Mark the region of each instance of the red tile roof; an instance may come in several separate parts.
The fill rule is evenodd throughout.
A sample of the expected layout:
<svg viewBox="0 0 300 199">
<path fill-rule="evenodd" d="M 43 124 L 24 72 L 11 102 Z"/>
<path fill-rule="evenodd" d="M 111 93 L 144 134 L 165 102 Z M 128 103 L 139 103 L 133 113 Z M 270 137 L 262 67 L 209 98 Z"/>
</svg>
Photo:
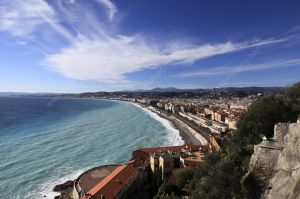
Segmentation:
<svg viewBox="0 0 300 199">
<path fill-rule="evenodd" d="M 129 181 L 135 177 L 138 173 L 139 172 L 138 168 L 134 167 L 133 164 L 127 164 L 118 167 L 109 175 L 106 177 L 88 192 L 88 195 L 93 196 L 90 198 L 94 199 L 98 199 L 102 197 L 106 199 L 113 199 L 122 189 L 128 185 Z"/>
<path fill-rule="evenodd" d="M 89 190 L 87 194 L 90 195 L 94 195 L 101 189 L 109 182 L 119 174 L 123 169 L 127 167 L 127 165 L 123 165 L 119 166 L 111 173 L 102 180 L 95 186 L 90 190 Z"/>
<path fill-rule="evenodd" d="M 159 152 L 168 151 L 168 150 L 170 151 L 177 152 L 181 150 L 185 145 L 183 146 L 173 146 L 165 147 L 149 148 L 143 148 L 138 150 L 140 150 L 147 153 L 152 154 L 150 153 L 155 153 Z"/>
<path fill-rule="evenodd" d="M 131 180 L 132 180 L 138 175 L 141 170 L 139 170 L 140 163 L 147 163 L 149 159 L 150 154 L 155 153 L 162 152 L 166 151 L 179 152 L 184 148 L 192 149 L 198 149 L 202 146 L 198 145 L 188 144 L 189 145 L 175 146 L 165 147 L 149 148 L 145 148 L 137 150 L 133 152 L 133 159 L 126 164 L 119 166 L 103 179 L 95 186 L 90 190 L 88 192 L 86 196 L 91 196 L 92 199 L 98 199 L 102 197 L 106 199 L 112 199 L 118 195 L 123 188 L 127 187 Z"/>
<path fill-rule="evenodd" d="M 172 146 L 168 147 L 164 147 L 150 148 L 145 148 L 139 149 L 133 152 L 132 155 L 132 159 L 141 160 L 143 160 L 144 161 L 149 159 L 150 155 L 151 154 L 160 152 L 169 151 L 167 150 L 174 152 L 178 152 L 185 146 Z"/>
</svg>

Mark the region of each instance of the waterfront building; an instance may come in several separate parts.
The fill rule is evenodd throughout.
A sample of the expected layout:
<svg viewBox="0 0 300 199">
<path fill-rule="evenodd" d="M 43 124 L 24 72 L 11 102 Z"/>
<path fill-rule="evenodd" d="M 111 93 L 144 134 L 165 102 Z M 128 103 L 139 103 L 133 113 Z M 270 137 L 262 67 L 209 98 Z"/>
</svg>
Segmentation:
<svg viewBox="0 0 300 199">
<path fill-rule="evenodd" d="M 189 167 L 193 168 L 201 166 L 204 160 L 204 154 L 208 152 L 208 147 L 206 146 L 196 145 L 188 144 L 190 145 L 186 145 L 179 147 L 181 148 L 171 148 L 167 147 L 164 151 L 162 148 L 159 148 L 159 152 L 157 152 L 150 154 L 150 165 L 153 176 L 154 175 L 159 178 L 163 179 L 167 178 L 172 175 L 175 169 L 185 167 Z"/>
<path fill-rule="evenodd" d="M 202 165 L 204 162 L 204 154 L 206 154 L 202 151 L 198 151 L 193 153 L 191 154 L 193 155 L 182 155 L 180 158 L 180 160 L 182 167 L 186 167 L 195 168 L 202 166 Z"/>
<path fill-rule="evenodd" d="M 90 172 L 90 170 L 81 175 L 74 183 L 73 196 L 74 199 L 116 199 L 116 198 L 120 199 L 133 198 L 139 187 L 144 187 L 149 181 L 149 177 L 148 170 L 149 162 L 139 162 L 135 160 L 131 160 L 125 164 L 116 166 L 111 170 L 104 172 L 107 166 L 103 166 L 103 168 L 99 170 L 97 174 L 99 178 L 98 182 L 95 184 L 91 184 L 91 179 L 94 179 L 95 172 Z M 86 179 L 83 181 L 84 177 Z"/>
<path fill-rule="evenodd" d="M 210 151 L 210 146 L 187 144 L 180 146 L 161 147 L 153 148 L 144 148 L 136 150 L 132 154 L 132 159 L 125 164 L 121 165 L 110 165 L 93 168 L 85 172 L 76 179 L 74 183 L 73 196 L 74 199 L 116 199 L 136 198 L 139 193 L 145 194 L 143 189 L 156 182 L 155 179 L 166 180 L 173 176 L 175 170 L 181 168 L 191 168 L 200 167 L 204 161 L 204 154 Z"/>
<path fill-rule="evenodd" d="M 159 168 L 161 172 L 161 179 L 163 180 L 168 177 L 171 176 L 175 168 L 179 168 L 180 166 L 180 157 L 179 155 L 174 153 L 170 151 L 166 151 L 168 152 L 164 152 L 160 154 L 159 155 Z"/>
</svg>

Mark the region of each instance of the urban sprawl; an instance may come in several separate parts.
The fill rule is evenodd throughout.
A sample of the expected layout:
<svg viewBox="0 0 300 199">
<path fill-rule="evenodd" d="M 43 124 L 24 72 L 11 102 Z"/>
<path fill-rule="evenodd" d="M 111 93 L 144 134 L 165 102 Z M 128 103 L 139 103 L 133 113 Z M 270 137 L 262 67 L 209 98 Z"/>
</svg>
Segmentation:
<svg viewBox="0 0 300 199">
<path fill-rule="evenodd" d="M 186 144 L 179 146 L 171 146 L 152 148 L 145 148 L 134 151 L 130 160 L 122 165 L 105 165 L 90 169 L 79 176 L 73 183 L 72 192 L 68 194 L 71 198 L 80 199 L 101 199 L 124 198 L 146 198 L 158 189 L 162 182 L 176 183 L 176 173 L 189 169 L 200 167 L 204 163 L 204 154 L 221 150 L 222 140 L 225 134 L 232 133 L 236 130 L 238 121 L 242 114 L 246 112 L 251 103 L 264 94 L 264 92 L 248 92 L 237 90 L 231 91 L 226 90 L 219 92 L 207 92 L 203 94 L 192 92 L 119 92 L 108 93 L 104 92 L 94 93 L 85 93 L 68 97 L 94 98 L 125 101 L 136 104 L 145 108 L 172 122 L 179 131 L 185 129 L 185 134 L 189 134 L 194 139 L 184 139 Z"/>
</svg>

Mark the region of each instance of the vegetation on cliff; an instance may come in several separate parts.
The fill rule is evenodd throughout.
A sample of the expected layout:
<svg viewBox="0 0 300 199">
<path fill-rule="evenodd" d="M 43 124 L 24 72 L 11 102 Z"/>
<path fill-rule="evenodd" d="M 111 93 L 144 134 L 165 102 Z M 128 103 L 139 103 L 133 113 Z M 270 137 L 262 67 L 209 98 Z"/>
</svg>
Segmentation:
<svg viewBox="0 0 300 199">
<path fill-rule="evenodd" d="M 193 176 L 189 184 L 192 194 L 191 198 L 244 198 L 251 197 L 251 187 L 241 186 L 241 178 L 247 171 L 250 158 L 253 152 L 253 144 L 256 144 L 260 142 L 263 135 L 267 137 L 273 137 L 274 124 L 281 122 L 295 122 L 300 111 L 300 84 L 299 82 L 286 90 L 285 94 L 281 95 L 268 95 L 263 97 L 252 104 L 249 109 L 241 118 L 238 124 L 238 130 L 231 136 L 226 136 L 228 144 L 222 148 L 222 153 L 218 152 L 206 155 L 204 166 L 199 169 L 194 171 Z"/>
<path fill-rule="evenodd" d="M 261 142 L 262 136 L 273 137 L 274 124 L 281 122 L 295 122 L 300 112 L 300 82 L 288 88 L 284 94 L 280 95 L 267 95 L 262 97 L 251 105 L 248 110 L 241 118 L 238 124 L 238 130 L 232 134 L 226 135 L 225 139 L 226 143 L 222 148 L 222 152 L 214 152 L 205 156 L 205 163 L 201 168 L 193 170 L 191 174 L 182 174 L 176 178 L 181 180 L 177 183 L 177 187 L 181 188 L 183 187 L 188 188 L 191 194 L 190 198 L 195 199 L 199 198 L 204 199 L 219 198 L 217 199 L 240 198 L 251 198 L 251 193 L 252 189 L 251 184 L 247 186 L 241 184 L 241 178 L 244 176 L 248 169 L 250 158 L 253 152 L 253 145 Z M 165 192 L 170 196 L 165 196 L 163 189 L 159 194 L 162 196 L 159 198 L 176 198 L 178 194 L 178 190 L 171 193 L 169 189 Z"/>
</svg>

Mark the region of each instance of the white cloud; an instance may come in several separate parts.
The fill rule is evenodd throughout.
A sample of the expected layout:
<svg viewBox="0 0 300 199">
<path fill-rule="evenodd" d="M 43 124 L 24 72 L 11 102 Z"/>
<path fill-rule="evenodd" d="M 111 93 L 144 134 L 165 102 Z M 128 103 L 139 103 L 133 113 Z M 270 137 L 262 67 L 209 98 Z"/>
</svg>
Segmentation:
<svg viewBox="0 0 300 199">
<path fill-rule="evenodd" d="M 161 65 L 167 64 L 188 62 L 189 63 L 209 57 L 232 52 L 251 47 L 262 45 L 266 45 L 266 41 L 262 41 L 254 43 L 232 43 L 230 42 L 212 45 L 213 44 L 208 44 L 197 46 L 192 46 L 184 48 L 168 49 L 163 49 L 153 43 L 149 44 L 141 37 L 136 36 L 132 37 L 120 36 L 116 37 L 109 36 L 105 37 L 97 37 L 92 39 L 84 38 L 78 39 L 70 46 L 61 50 L 59 53 L 48 56 L 44 63 L 51 69 L 70 78 L 84 80 L 94 80 L 112 82 L 124 80 L 124 75 L 144 69 L 157 67 Z M 282 40 L 273 40 L 268 42 L 267 44 L 279 42 Z"/>
<path fill-rule="evenodd" d="M 12 35 L 19 36 L 26 35 L 32 32 L 38 26 L 45 23 L 45 17 L 50 18 L 54 17 L 55 13 L 51 7 L 45 2 L 41 0 L 2 0 L 0 6 L 0 31 L 9 31 Z"/>
<path fill-rule="evenodd" d="M 95 0 L 106 7 L 108 11 L 108 16 L 109 20 L 112 20 L 115 15 L 117 11 L 117 9 L 113 3 L 112 4 L 111 0 Z"/>
<path fill-rule="evenodd" d="M 283 68 L 295 66 L 300 66 L 300 59 L 290 59 L 286 60 L 278 60 L 267 62 L 257 64 L 236 66 L 216 67 L 207 70 L 195 71 L 186 73 L 182 73 L 175 76 L 179 77 L 183 77 L 185 78 L 194 77 L 201 77 L 214 76 L 232 73 L 234 73 L 252 71 L 264 70 L 278 68 Z"/>
<path fill-rule="evenodd" d="M 126 82 L 126 75 L 140 70 L 149 69 L 168 64 L 174 64 L 191 63 L 198 60 L 210 57 L 233 52 L 252 47 L 271 44 L 285 41 L 288 39 L 275 39 L 261 40 L 239 43 L 229 42 L 213 44 L 206 44 L 198 45 L 186 43 L 183 46 L 180 42 L 175 42 L 170 45 L 150 42 L 141 35 L 126 36 L 117 34 L 115 29 L 113 33 L 106 27 L 101 24 L 94 12 L 87 11 L 86 7 L 76 1 L 69 1 L 73 4 L 65 4 L 65 6 L 58 0 L 60 11 L 55 10 L 45 0 L 2 0 L 0 7 L 0 30 L 7 31 L 16 36 L 31 36 L 38 31 L 38 27 L 43 24 L 48 25 L 45 28 L 50 28 L 68 40 L 69 45 L 61 49 L 52 49 L 57 53 L 52 54 L 48 54 L 43 62 L 49 69 L 57 72 L 69 78 L 83 80 L 93 80 L 107 82 Z M 110 0 L 95 0 L 108 10 L 108 17 L 111 21 L 117 12 L 115 5 Z M 68 29 L 59 23 L 61 19 L 68 27 Z M 211 75 L 216 72 L 206 71 L 207 75 Z M 53 35 L 50 29 L 43 31 Z M 48 43 L 43 45 L 48 47 Z"/>
<path fill-rule="evenodd" d="M 69 40 L 74 40 L 73 36 L 62 26 L 58 22 L 55 10 L 45 1 L 43 0 L 3 0 L 0 5 L 0 31 L 6 31 L 10 33 L 15 36 L 32 36 L 31 33 L 33 33 L 37 30 L 40 25 L 46 24 L 50 26 L 56 33 L 58 33 L 64 37 Z"/>
</svg>

